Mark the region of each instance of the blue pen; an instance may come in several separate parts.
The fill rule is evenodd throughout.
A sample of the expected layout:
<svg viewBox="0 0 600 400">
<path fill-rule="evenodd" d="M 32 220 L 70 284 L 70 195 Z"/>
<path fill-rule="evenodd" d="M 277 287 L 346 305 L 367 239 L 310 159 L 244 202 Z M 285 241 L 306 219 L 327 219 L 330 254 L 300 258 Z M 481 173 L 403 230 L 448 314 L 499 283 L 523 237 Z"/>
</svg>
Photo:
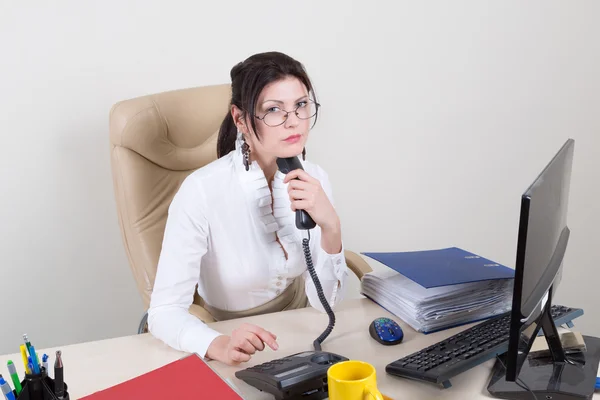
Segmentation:
<svg viewBox="0 0 600 400">
<path fill-rule="evenodd" d="M 48 373 L 48 358 L 49 358 L 47 354 L 43 354 L 42 359 L 42 364 L 43 368 L 47 371 L 45 372 Z"/>
<path fill-rule="evenodd" d="M 31 361 L 33 365 L 33 371 L 35 374 L 39 374 L 40 372 L 39 362 L 35 349 L 33 345 L 31 345 L 30 348 Z"/>
<path fill-rule="evenodd" d="M 596 380 L 595 389 L 600 389 L 600 377 L 597 377 Z"/>
<path fill-rule="evenodd" d="M 16 400 L 13 392 L 12 389 L 8 383 L 4 379 L 0 373 L 0 388 L 7 400 Z"/>
</svg>

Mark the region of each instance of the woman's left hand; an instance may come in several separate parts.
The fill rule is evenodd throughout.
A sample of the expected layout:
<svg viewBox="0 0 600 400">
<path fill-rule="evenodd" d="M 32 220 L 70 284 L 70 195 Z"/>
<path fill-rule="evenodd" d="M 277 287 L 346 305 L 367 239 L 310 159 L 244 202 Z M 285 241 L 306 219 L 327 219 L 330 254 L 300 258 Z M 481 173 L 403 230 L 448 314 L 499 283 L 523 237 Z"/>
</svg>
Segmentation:
<svg viewBox="0 0 600 400">
<path fill-rule="evenodd" d="M 330 230 L 335 231 L 339 230 L 339 218 L 327 195 L 324 191 L 319 181 L 311 176 L 305 171 L 301 169 L 297 169 L 289 172 L 285 177 L 284 184 L 289 182 L 288 189 L 288 193 L 290 198 L 292 211 L 300 210 L 305 210 L 320 227 L 325 231 Z"/>
</svg>

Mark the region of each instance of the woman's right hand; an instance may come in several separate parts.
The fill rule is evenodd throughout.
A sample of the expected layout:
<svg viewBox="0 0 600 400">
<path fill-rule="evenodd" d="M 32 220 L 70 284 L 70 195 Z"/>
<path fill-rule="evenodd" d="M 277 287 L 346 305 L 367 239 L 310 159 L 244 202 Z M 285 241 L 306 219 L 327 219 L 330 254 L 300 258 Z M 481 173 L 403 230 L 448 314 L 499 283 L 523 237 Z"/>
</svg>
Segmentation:
<svg viewBox="0 0 600 400">
<path fill-rule="evenodd" d="M 236 365 L 242 362 L 249 361 L 251 357 L 255 352 L 264 350 L 266 343 L 271 349 L 275 350 L 279 349 L 276 340 L 276 335 L 260 327 L 248 323 L 244 323 L 232 332 L 231 336 L 223 335 L 219 336 L 212 341 L 207 350 L 207 358 L 214 359 L 220 361 L 228 365 Z"/>
</svg>

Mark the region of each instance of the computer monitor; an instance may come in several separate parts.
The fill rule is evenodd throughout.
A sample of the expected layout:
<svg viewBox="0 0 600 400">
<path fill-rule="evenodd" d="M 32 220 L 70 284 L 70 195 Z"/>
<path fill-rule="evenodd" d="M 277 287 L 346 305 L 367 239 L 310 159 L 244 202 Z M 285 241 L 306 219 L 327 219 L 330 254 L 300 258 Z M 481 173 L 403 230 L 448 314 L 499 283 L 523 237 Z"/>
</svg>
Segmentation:
<svg viewBox="0 0 600 400">
<path fill-rule="evenodd" d="M 589 398 L 593 395 L 600 356 L 600 338 L 585 336 L 586 352 L 566 355 L 550 313 L 553 297 L 561 280 L 564 259 L 570 235 L 567 219 L 570 183 L 575 141 L 569 138 L 520 198 L 521 202 L 508 352 L 497 358 L 488 388 L 489 393 L 496 397 L 510 399 L 580 399 Z M 541 329 L 544 335 L 537 340 L 547 340 L 550 357 L 531 357 L 530 350 Z"/>
</svg>

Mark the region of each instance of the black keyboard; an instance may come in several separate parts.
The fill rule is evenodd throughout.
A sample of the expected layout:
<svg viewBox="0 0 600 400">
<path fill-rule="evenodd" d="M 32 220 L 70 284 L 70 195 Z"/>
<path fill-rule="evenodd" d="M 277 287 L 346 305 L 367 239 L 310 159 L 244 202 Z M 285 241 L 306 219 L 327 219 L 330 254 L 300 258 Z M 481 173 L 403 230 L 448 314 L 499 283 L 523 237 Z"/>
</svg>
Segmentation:
<svg viewBox="0 0 600 400">
<path fill-rule="evenodd" d="M 450 379 L 455 376 L 501 354 L 505 353 L 508 349 L 508 344 L 510 321 L 510 312 L 483 322 L 453 336 L 391 363 L 386 366 L 386 372 L 392 375 L 435 383 L 447 388 L 451 386 Z M 572 328 L 572 320 L 582 315 L 584 310 L 554 304 L 550 310 L 556 326 L 566 324 Z"/>
</svg>

